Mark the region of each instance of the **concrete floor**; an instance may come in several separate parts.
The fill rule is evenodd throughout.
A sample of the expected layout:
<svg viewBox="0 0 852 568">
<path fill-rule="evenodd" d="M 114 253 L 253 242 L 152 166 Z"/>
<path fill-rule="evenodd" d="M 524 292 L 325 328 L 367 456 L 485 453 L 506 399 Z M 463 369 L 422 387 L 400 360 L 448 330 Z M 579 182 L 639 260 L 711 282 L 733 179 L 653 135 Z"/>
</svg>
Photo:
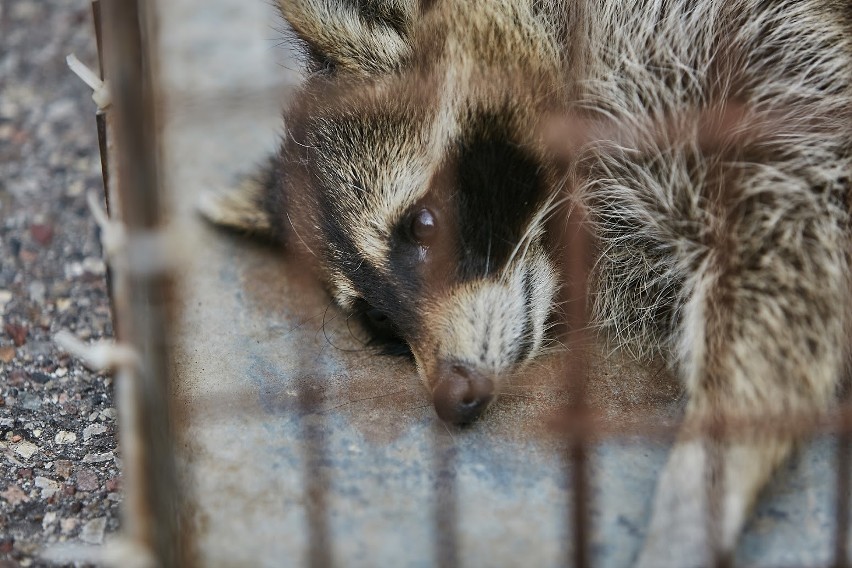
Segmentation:
<svg viewBox="0 0 852 568">
<path fill-rule="evenodd" d="M 546 421 L 562 400 L 559 376 L 546 370 L 517 385 L 481 422 L 464 430 L 448 430 L 439 422 L 409 362 L 368 353 L 318 286 L 307 279 L 303 268 L 274 249 L 212 229 L 200 220 L 193 210 L 200 192 L 232 183 L 274 148 L 281 105 L 288 87 L 298 81 L 297 66 L 283 47 L 275 9 L 258 0 L 172 0 L 161 3 L 161 67 L 167 105 L 165 168 L 174 205 L 176 230 L 187 252 L 180 278 L 180 312 L 173 355 L 180 472 L 187 498 L 185 517 L 193 553 L 203 566 L 278 566 L 305 563 L 311 553 L 307 532 L 317 505 L 305 492 L 316 482 L 327 481 L 328 556 L 339 566 L 429 566 L 439 564 L 433 544 L 440 532 L 434 529 L 448 475 L 456 480 L 458 545 L 464 566 L 563 566 L 570 496 L 556 441 L 544 434 Z M 811 444 L 779 474 L 759 506 L 738 551 L 738 566 L 826 566 L 831 556 L 834 496 L 833 441 L 825 437 Z M 635 438 L 605 441 L 594 447 L 591 464 L 594 492 L 592 553 L 595 566 L 628 566 L 640 546 L 656 475 L 666 459 L 666 445 Z M 592 387 L 592 401 L 615 422 L 626 421 L 635 411 L 671 422 L 680 402 L 676 385 L 658 373 L 616 366 L 597 368 Z M 318 440 L 325 448 L 320 456 L 307 449 Z"/>
</svg>

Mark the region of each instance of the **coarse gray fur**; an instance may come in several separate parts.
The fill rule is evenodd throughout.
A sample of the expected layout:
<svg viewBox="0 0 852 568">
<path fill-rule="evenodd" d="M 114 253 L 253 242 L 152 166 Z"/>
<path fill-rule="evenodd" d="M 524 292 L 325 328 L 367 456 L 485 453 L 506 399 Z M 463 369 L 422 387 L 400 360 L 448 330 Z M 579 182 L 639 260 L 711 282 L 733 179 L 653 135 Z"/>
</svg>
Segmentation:
<svg viewBox="0 0 852 568">
<path fill-rule="evenodd" d="M 392 234 L 408 213 L 457 178 L 442 179 L 445 164 L 484 115 L 500 117 L 498 132 L 537 164 L 536 174 L 548 189 L 535 195 L 511 251 L 495 269 L 486 258 L 482 273 L 433 288 L 399 326 L 429 389 L 445 381 L 447 363 L 459 363 L 497 383 L 542 353 L 556 298 L 557 268 L 545 234 L 545 221 L 566 199 L 587 211 L 597 250 L 592 282 L 594 324 L 609 344 L 642 359 L 663 355 L 682 379 L 689 397 L 683 429 L 660 479 L 645 546 L 635 565 L 643 567 L 708 567 L 731 553 L 756 495 L 798 439 L 794 431 L 744 423 L 754 417 L 812 416 L 829 408 L 848 361 L 850 337 L 850 220 L 852 155 L 852 2 L 824 0 L 647 0 L 643 1 L 449 0 L 419 4 L 411 0 L 281 0 L 281 11 L 307 48 L 312 76 L 286 116 L 297 128 L 283 141 L 281 154 L 260 180 L 206 207 L 209 218 L 226 225 L 284 234 L 315 256 L 336 300 L 346 309 L 366 298 L 373 306 L 385 301 L 362 286 L 344 248 L 323 228 L 329 214 L 350 231 L 361 260 L 372 266 L 379 281 L 395 282 Z M 428 260 L 429 247 L 421 247 L 423 262 L 477 262 L 464 256 Z M 476 218 L 452 217 L 460 225 L 489 222 L 487 207 Z M 347 87 L 323 99 L 320 87 L 341 83 Z M 380 305 L 393 320 L 394 306 Z M 463 174 L 466 163 L 452 163 Z"/>
</svg>

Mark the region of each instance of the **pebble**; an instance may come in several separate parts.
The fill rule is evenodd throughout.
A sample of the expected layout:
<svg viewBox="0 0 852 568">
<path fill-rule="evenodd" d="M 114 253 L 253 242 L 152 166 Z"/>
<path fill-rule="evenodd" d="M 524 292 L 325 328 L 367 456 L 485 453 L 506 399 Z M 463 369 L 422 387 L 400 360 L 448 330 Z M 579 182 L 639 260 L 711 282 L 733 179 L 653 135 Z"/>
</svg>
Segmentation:
<svg viewBox="0 0 852 568">
<path fill-rule="evenodd" d="M 77 473 L 77 489 L 83 491 L 96 491 L 100 486 L 96 473 L 90 469 L 80 469 Z"/>
<path fill-rule="evenodd" d="M 107 432 L 107 427 L 102 424 L 95 423 L 88 426 L 83 430 L 83 437 L 84 441 L 88 441 L 91 437 L 103 434 Z"/>
<path fill-rule="evenodd" d="M 67 535 L 74 531 L 79 524 L 79 520 L 75 518 L 65 518 L 60 521 L 60 529 L 62 533 Z"/>
<path fill-rule="evenodd" d="M 6 363 L 10 363 L 15 357 L 16 351 L 14 347 L 10 346 L 4 346 L 0 348 L 0 361 Z"/>
<path fill-rule="evenodd" d="M 83 270 L 91 274 L 98 275 L 104 275 L 106 271 L 105 265 L 102 259 L 98 257 L 86 257 L 83 261 L 82 266 Z"/>
<path fill-rule="evenodd" d="M 39 304 L 44 304 L 47 289 L 44 283 L 40 281 L 34 281 L 28 286 L 28 290 L 30 298 L 35 302 Z"/>
<path fill-rule="evenodd" d="M 0 289 L 0 314 L 4 311 L 7 304 L 12 300 L 13 296 L 10 291 L 4 289 Z"/>
<path fill-rule="evenodd" d="M 40 476 L 37 476 L 34 481 L 35 486 L 43 490 L 41 494 L 42 499 L 48 499 L 57 493 L 61 487 L 58 482 L 48 478 Z"/>
<path fill-rule="evenodd" d="M 57 512 L 52 511 L 45 513 L 45 514 L 42 520 L 42 528 L 45 530 L 57 521 Z"/>
<path fill-rule="evenodd" d="M 5 331 L 17 347 L 23 346 L 26 341 L 27 335 L 29 330 L 26 326 L 14 323 L 7 323 L 4 327 Z"/>
<path fill-rule="evenodd" d="M 36 383 L 41 384 L 46 384 L 51 378 L 50 376 L 44 373 L 39 372 L 35 372 L 30 375 L 30 380 Z"/>
<path fill-rule="evenodd" d="M 31 458 L 33 454 L 37 452 L 40 448 L 34 444 L 28 441 L 22 441 L 15 446 L 14 450 L 17 454 L 25 459 Z"/>
<path fill-rule="evenodd" d="M 14 506 L 22 502 L 27 502 L 29 498 L 18 486 L 13 484 L 8 487 L 5 491 L 0 492 L 0 497 L 7 501 L 10 505 Z"/>
<path fill-rule="evenodd" d="M 57 460 L 55 463 L 54 469 L 57 475 L 62 478 L 66 479 L 70 477 L 73 471 L 73 463 L 69 460 Z"/>
<path fill-rule="evenodd" d="M 49 245 L 53 239 L 54 234 L 54 230 L 52 226 L 44 223 L 35 223 L 30 226 L 30 234 L 34 241 L 43 246 Z"/>
<path fill-rule="evenodd" d="M 12 371 L 8 378 L 8 383 L 9 385 L 18 387 L 23 385 L 29 378 L 29 374 L 22 370 L 18 369 L 19 370 Z"/>
<path fill-rule="evenodd" d="M 109 461 L 114 459 L 114 453 L 111 451 L 103 453 L 89 453 L 85 455 L 82 459 L 83 463 L 100 463 Z"/>
<path fill-rule="evenodd" d="M 83 527 L 79 536 L 81 541 L 91 544 L 101 544 L 103 541 L 104 533 L 106 525 L 106 517 L 98 517 L 87 522 Z"/>
<path fill-rule="evenodd" d="M 32 411 L 38 410 L 41 406 L 42 402 L 41 398 L 37 395 L 33 393 L 26 392 L 21 395 L 20 400 L 20 404 L 24 409 Z"/>
<path fill-rule="evenodd" d="M 29 353 L 34 357 L 45 356 L 43 357 L 49 356 L 52 352 L 54 348 L 53 344 L 48 341 L 33 341 L 28 344 Z"/>
<path fill-rule="evenodd" d="M 77 437 L 75 433 L 66 431 L 59 431 L 55 437 L 55 443 L 60 444 L 68 444 L 76 442 Z"/>
</svg>

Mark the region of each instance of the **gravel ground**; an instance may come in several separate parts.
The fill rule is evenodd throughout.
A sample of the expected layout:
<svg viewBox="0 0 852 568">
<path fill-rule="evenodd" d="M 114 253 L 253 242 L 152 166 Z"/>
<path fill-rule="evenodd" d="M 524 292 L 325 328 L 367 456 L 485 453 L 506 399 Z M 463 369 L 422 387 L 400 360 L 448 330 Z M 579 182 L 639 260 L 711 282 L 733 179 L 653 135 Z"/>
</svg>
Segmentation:
<svg viewBox="0 0 852 568">
<path fill-rule="evenodd" d="M 89 65 L 96 64 L 96 51 L 88 2 L 63 0 L 0 0 L 0 568 L 46 565 L 38 556 L 44 547 L 63 541 L 99 543 L 119 526 L 120 484 L 112 378 L 89 371 L 55 346 L 51 337 L 61 329 L 69 329 L 83 339 L 95 340 L 111 336 L 110 310 L 97 231 L 86 205 L 86 191 L 103 192 L 90 91 L 65 67 L 65 55 L 73 52 Z"/>
</svg>

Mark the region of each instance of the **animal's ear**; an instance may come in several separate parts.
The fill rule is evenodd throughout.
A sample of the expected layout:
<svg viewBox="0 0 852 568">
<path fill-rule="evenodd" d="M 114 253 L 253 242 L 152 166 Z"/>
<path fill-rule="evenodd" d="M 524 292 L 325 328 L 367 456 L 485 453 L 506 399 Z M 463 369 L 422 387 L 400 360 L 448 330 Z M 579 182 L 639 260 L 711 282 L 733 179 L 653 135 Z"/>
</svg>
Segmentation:
<svg viewBox="0 0 852 568">
<path fill-rule="evenodd" d="M 411 31 L 419 11 L 419 0 L 278 0 L 281 12 L 298 37 L 305 45 L 314 68 L 352 73 L 359 75 L 376 75 L 401 68 L 411 53 Z"/>
<path fill-rule="evenodd" d="M 270 159 L 252 175 L 243 179 L 234 187 L 221 190 L 211 190 L 203 194 L 198 204 L 198 211 L 212 223 L 231 229 L 265 238 L 276 238 L 276 233 L 272 223 L 268 205 L 270 201 L 270 193 L 274 188 L 274 161 Z"/>
</svg>

